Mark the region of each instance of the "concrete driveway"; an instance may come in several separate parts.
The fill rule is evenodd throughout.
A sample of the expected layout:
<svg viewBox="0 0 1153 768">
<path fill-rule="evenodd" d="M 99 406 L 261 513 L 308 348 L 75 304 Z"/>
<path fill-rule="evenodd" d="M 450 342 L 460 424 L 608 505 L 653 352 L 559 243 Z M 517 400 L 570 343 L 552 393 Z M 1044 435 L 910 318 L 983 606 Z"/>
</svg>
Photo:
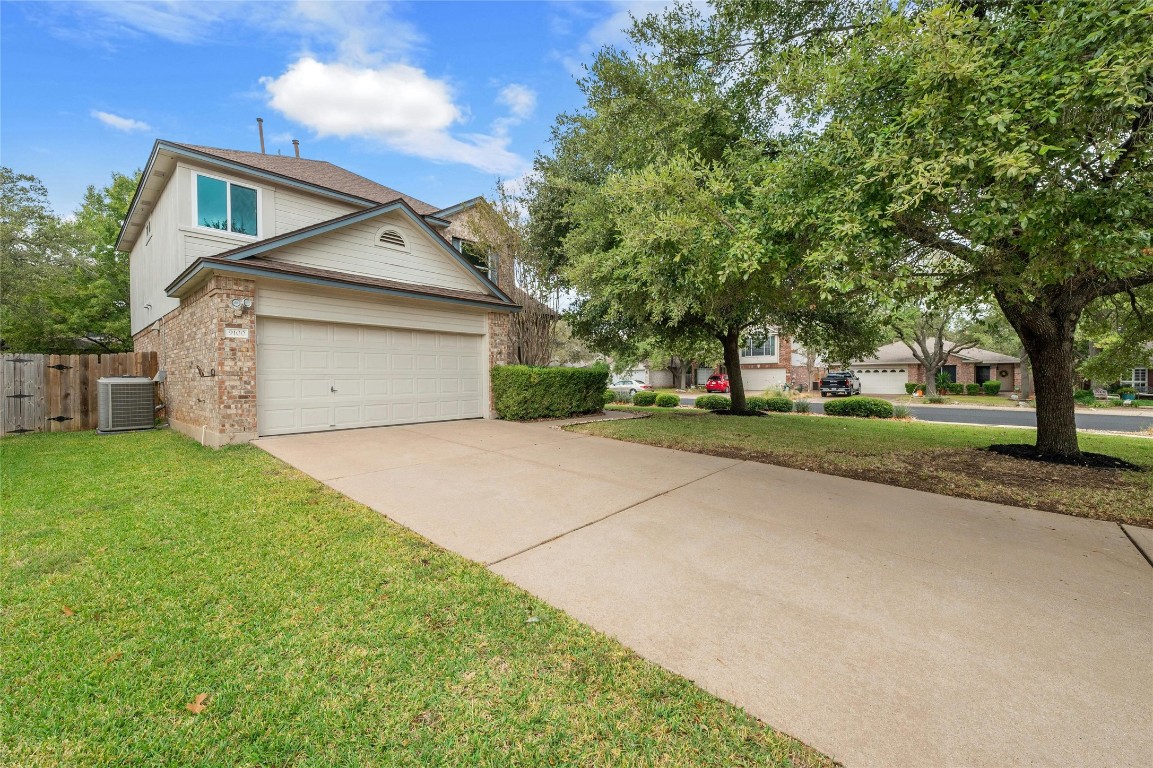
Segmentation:
<svg viewBox="0 0 1153 768">
<path fill-rule="evenodd" d="M 1117 525 L 743 462 L 566 433 L 549 424 L 466 421 L 261 439 L 258 446 L 435 542 L 477 561 L 667 668 L 850 766 L 1145 766 L 1153 762 L 1153 569 Z"/>
</svg>

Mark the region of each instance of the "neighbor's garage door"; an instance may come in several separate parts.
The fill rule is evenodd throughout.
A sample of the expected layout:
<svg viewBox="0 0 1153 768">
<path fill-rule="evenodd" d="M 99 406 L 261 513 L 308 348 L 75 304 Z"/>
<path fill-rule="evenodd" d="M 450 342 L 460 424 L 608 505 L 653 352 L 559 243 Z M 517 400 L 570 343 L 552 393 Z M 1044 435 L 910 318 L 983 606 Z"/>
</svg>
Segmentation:
<svg viewBox="0 0 1153 768">
<path fill-rule="evenodd" d="M 259 435 L 269 435 L 442 420 L 482 417 L 481 336 L 260 317 L 257 323 L 257 407 Z"/>
<path fill-rule="evenodd" d="M 908 370 L 903 367 L 878 367 L 876 368 L 868 368 L 854 369 L 861 381 L 862 394 L 900 394 L 906 392 L 905 384 L 908 380 Z"/>
<path fill-rule="evenodd" d="M 782 389 L 786 383 L 785 368 L 770 368 L 760 369 L 742 368 L 741 372 L 744 388 L 748 394 L 756 394 L 771 389 Z"/>
</svg>

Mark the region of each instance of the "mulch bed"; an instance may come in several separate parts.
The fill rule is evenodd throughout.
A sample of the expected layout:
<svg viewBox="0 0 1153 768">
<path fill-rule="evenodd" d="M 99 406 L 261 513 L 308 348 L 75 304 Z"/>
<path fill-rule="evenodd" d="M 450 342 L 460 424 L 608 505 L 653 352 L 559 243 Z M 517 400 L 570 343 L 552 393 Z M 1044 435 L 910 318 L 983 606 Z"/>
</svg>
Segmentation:
<svg viewBox="0 0 1153 768">
<path fill-rule="evenodd" d="M 1121 470 L 1141 472 L 1144 468 L 1118 458 L 1102 454 L 1083 452 L 1075 456 L 1065 456 L 1043 453 L 1034 446 L 1023 444 L 995 444 L 989 446 L 987 450 L 994 453 L 1015 458 L 1095 469 Z"/>
</svg>

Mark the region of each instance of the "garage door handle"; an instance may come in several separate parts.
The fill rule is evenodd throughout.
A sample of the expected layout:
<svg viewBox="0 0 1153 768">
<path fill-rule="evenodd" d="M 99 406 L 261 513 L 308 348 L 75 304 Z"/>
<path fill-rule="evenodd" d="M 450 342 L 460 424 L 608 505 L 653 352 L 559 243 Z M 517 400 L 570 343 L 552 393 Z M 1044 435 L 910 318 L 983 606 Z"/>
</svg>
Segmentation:
<svg viewBox="0 0 1153 768">
<path fill-rule="evenodd" d="M 337 391 L 338 390 L 334 387 L 330 387 L 330 391 L 333 393 L 336 393 Z"/>
</svg>

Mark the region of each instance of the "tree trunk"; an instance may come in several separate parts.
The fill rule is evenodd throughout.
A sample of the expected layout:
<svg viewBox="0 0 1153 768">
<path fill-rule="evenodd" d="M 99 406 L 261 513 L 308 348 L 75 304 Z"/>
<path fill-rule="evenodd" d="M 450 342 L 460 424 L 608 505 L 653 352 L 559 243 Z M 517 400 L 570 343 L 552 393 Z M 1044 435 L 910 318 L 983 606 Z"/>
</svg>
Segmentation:
<svg viewBox="0 0 1153 768">
<path fill-rule="evenodd" d="M 936 396 L 938 394 L 936 382 L 936 378 L 939 368 L 926 364 L 922 364 L 925 371 L 925 396 L 928 397 Z"/>
<path fill-rule="evenodd" d="M 997 298 L 1003 312 L 1018 334 L 1030 362 L 1035 400 L 1037 431 L 1036 448 L 1043 454 L 1067 457 L 1080 455 L 1073 398 L 1075 361 L 1074 337 L 1082 309 L 1094 297 L 1079 294 L 1074 288 L 1066 291 L 1054 292 L 1057 298 L 1039 297 L 1030 302 L 1008 300 L 999 294 Z"/>
<path fill-rule="evenodd" d="M 745 411 L 747 407 L 743 382 L 740 365 L 740 328 L 729 328 L 725 334 L 719 336 L 723 345 L 725 366 L 729 377 L 731 404 L 732 411 L 737 412 Z"/>
<path fill-rule="evenodd" d="M 1027 346 L 1032 367 L 1035 392 L 1037 431 L 1036 447 L 1042 453 L 1063 456 L 1075 456 L 1080 453 L 1075 418 L 1075 403 L 1073 399 L 1075 360 L 1073 350 L 1073 339 L 1071 333 L 1067 339 L 1038 337 L 1031 339 Z"/>
</svg>

